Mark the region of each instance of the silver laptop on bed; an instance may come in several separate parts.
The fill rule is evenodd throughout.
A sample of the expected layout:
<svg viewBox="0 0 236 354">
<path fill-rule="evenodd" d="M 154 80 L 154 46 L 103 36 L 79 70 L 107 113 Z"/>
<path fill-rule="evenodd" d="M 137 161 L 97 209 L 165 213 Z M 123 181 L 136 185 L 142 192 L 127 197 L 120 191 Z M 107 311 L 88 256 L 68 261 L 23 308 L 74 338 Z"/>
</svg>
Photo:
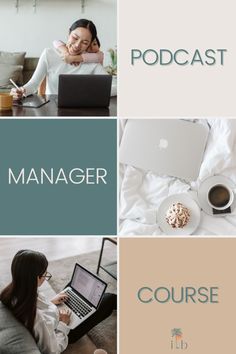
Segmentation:
<svg viewBox="0 0 236 354">
<path fill-rule="evenodd" d="M 207 140 L 209 129 L 207 125 L 176 119 L 130 119 L 127 123 L 122 138 L 119 153 L 119 158 L 120 162 L 126 164 L 146 170 L 150 170 L 158 174 L 173 176 L 189 181 L 195 181 L 198 177 L 201 164 Z"/>
<path fill-rule="evenodd" d="M 69 328 L 73 329 L 79 325 L 94 313 L 98 308 L 106 289 L 107 285 L 104 281 L 80 265 L 76 263 L 72 277 L 68 287 L 63 290 L 68 296 L 68 298 L 62 306 L 63 307 L 68 306 L 71 312 L 70 322 L 68 326 Z"/>
</svg>

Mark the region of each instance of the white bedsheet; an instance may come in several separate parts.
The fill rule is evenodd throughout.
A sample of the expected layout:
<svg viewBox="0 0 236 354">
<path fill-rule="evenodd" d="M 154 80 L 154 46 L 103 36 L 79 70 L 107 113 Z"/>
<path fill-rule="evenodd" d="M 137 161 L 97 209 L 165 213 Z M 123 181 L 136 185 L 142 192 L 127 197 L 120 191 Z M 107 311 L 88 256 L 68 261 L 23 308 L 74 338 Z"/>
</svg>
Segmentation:
<svg viewBox="0 0 236 354">
<path fill-rule="evenodd" d="M 236 183 L 236 119 L 215 119 L 207 119 L 197 120 L 197 124 L 204 124 L 208 123 L 211 127 L 205 152 L 198 179 L 196 182 L 188 183 L 177 178 L 166 176 L 161 176 L 149 171 L 148 172 L 134 167 L 120 164 L 120 235 L 161 235 L 162 233 L 156 221 L 157 211 L 160 204 L 167 196 L 178 193 L 185 192 L 190 193 L 197 201 L 196 192 L 200 182 L 210 176 L 217 174 L 221 174 L 230 178 Z M 224 217 L 212 217 L 201 210 L 201 218 L 200 225 L 194 234 L 201 235 L 236 235 L 236 210 L 231 215 Z M 122 134 L 125 124 L 125 120 L 120 122 L 120 133 Z"/>
</svg>

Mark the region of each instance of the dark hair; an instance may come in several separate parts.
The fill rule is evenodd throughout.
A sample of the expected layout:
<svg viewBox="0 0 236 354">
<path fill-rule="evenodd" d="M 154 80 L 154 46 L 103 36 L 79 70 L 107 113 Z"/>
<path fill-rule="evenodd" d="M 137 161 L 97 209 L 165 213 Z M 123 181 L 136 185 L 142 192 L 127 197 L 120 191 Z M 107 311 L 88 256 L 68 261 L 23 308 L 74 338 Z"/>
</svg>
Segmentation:
<svg viewBox="0 0 236 354">
<path fill-rule="evenodd" d="M 97 34 L 97 32 L 96 27 L 92 21 L 85 19 L 82 19 L 75 21 L 71 26 L 69 30 L 69 34 L 70 33 L 74 30 L 79 27 L 81 27 L 89 29 L 90 32 L 92 37 L 91 41 L 92 41 L 96 38 Z"/>
<path fill-rule="evenodd" d="M 21 250 L 16 253 L 13 259 L 11 267 L 12 279 L 11 283 L 1 292 L 0 299 L 2 302 L 13 314 L 30 332 L 34 336 L 33 328 L 36 315 L 38 281 L 38 277 L 42 277 L 47 270 L 48 262 L 44 254 L 30 250 Z"/>
<path fill-rule="evenodd" d="M 99 40 L 97 36 L 93 39 L 95 39 L 97 43 L 99 48 L 100 48 L 101 45 Z"/>
</svg>

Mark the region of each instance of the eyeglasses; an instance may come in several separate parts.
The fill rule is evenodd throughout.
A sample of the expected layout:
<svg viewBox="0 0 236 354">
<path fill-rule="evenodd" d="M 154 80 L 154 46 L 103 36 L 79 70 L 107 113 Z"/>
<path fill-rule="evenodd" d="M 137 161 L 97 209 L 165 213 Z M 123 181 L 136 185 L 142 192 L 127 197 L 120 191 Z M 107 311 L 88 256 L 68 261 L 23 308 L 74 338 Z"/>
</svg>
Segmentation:
<svg viewBox="0 0 236 354">
<path fill-rule="evenodd" d="M 51 273 L 47 272 L 43 275 L 41 276 L 45 278 L 45 280 L 49 281 L 50 280 L 52 276 Z"/>
</svg>

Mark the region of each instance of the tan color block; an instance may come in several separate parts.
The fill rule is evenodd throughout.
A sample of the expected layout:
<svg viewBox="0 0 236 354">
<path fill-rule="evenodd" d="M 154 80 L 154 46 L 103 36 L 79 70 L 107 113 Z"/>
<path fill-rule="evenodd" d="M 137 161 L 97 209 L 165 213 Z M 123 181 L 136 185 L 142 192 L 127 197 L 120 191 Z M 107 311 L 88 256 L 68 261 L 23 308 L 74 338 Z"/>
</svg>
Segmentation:
<svg viewBox="0 0 236 354">
<path fill-rule="evenodd" d="M 235 354 L 236 296 L 236 283 L 235 279 L 236 261 L 235 255 L 236 249 L 236 238 L 209 239 L 205 238 L 183 239 L 166 239 L 162 238 L 156 239 L 122 239 L 120 241 L 120 354 L 133 353 L 138 354 L 149 353 L 166 354 L 186 352 L 190 354 L 209 353 L 220 354 L 224 353 Z M 219 303 L 183 303 L 179 304 L 171 303 L 160 303 L 156 301 L 146 304 L 141 303 L 137 298 L 137 290 L 143 286 L 149 286 L 154 289 L 161 286 L 170 287 L 193 286 L 197 288 L 201 286 L 212 287 L 219 286 Z M 183 347 L 187 341 L 188 349 L 171 349 L 171 330 L 175 328 L 181 328 L 182 332 Z M 176 336 L 177 344 L 181 345 L 181 338 Z"/>
</svg>

